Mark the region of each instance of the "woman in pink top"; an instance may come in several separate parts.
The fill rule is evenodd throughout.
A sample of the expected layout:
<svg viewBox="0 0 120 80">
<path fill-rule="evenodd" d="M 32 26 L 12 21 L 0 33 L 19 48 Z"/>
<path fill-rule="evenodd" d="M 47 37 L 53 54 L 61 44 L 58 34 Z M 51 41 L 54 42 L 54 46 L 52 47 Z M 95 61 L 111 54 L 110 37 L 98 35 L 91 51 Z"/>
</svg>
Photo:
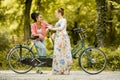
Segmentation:
<svg viewBox="0 0 120 80">
<path fill-rule="evenodd" d="M 38 13 L 32 13 L 31 16 L 34 21 L 34 22 L 31 26 L 31 30 L 32 36 L 38 36 L 40 37 L 35 40 L 35 44 L 37 48 L 39 58 L 42 57 L 46 57 L 46 48 L 44 44 L 44 40 L 46 35 L 46 28 L 49 24 L 45 22 L 42 21 L 42 16 Z"/>
</svg>

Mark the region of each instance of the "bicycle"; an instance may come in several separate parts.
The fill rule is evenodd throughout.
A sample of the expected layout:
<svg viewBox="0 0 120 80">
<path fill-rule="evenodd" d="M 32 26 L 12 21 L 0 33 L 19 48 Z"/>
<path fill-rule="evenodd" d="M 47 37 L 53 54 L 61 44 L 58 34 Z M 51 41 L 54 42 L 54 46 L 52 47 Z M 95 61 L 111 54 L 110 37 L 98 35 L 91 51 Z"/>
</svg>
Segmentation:
<svg viewBox="0 0 120 80">
<path fill-rule="evenodd" d="M 86 38 L 85 31 L 86 33 L 85 29 L 81 28 L 76 28 L 72 30 L 74 31 L 79 35 L 80 39 L 77 43 L 72 50 L 72 56 L 74 59 L 78 58 L 78 61 L 79 65 L 82 69 L 84 71 L 87 73 L 92 75 L 97 74 L 101 72 L 105 69 L 106 65 L 106 56 L 104 52 L 98 48 L 93 46 L 90 46 L 86 47 L 85 44 L 84 39 Z"/>
<path fill-rule="evenodd" d="M 52 67 L 52 58 L 47 57 L 43 56 L 40 58 L 36 57 L 36 56 L 32 49 L 35 47 L 35 48 L 38 54 L 37 47 L 37 45 L 36 47 L 34 42 L 36 38 L 37 40 L 38 36 L 34 36 L 30 38 L 33 42 L 31 46 L 30 47 L 26 45 L 23 45 L 19 44 L 14 46 L 9 52 L 7 56 L 8 62 L 8 64 L 11 69 L 12 70 L 17 73 L 22 74 L 29 72 L 31 70 L 32 70 L 33 67 Z"/>
<path fill-rule="evenodd" d="M 78 58 L 78 62 L 79 66 L 83 69 L 82 70 L 89 74 L 94 75 L 92 74 L 97 74 L 101 72 L 105 69 L 106 65 L 106 57 L 105 53 L 101 50 L 93 46 L 90 46 L 86 48 L 85 45 L 84 38 L 85 40 L 85 33 L 84 35 L 85 30 L 82 28 L 75 28 L 74 31 L 78 33 L 80 38 L 80 39 L 77 44 L 76 44 L 72 50 L 72 56 L 74 59 Z M 52 65 L 52 58 L 38 58 L 35 56 L 33 50 L 32 52 L 32 48 L 36 45 L 33 43 L 31 47 L 26 46 L 22 45 L 17 45 L 13 48 L 12 48 L 8 54 L 8 63 L 11 69 L 15 72 L 21 74 L 29 72 L 33 67 L 51 67 Z M 38 37 L 32 37 L 34 38 L 32 38 L 30 39 L 34 40 Z M 83 50 L 82 51 L 82 52 L 79 51 Z"/>
</svg>

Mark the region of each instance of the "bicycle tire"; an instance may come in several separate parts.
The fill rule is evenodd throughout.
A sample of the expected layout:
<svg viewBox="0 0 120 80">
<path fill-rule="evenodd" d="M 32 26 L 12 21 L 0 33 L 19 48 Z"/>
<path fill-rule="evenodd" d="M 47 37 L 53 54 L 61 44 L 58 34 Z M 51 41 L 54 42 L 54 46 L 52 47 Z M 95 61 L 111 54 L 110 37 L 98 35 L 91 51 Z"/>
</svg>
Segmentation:
<svg viewBox="0 0 120 80">
<path fill-rule="evenodd" d="M 92 75 L 97 74 L 101 72 L 105 69 L 106 65 L 106 57 L 105 53 L 101 50 L 97 48 L 91 47 L 87 48 L 80 54 L 78 61 L 79 59 L 78 63 L 79 61 L 79 65 L 82 69 L 83 70 L 87 73 Z"/>
<path fill-rule="evenodd" d="M 30 58 L 34 57 L 33 53 L 28 47 L 24 46 L 16 46 L 9 52 L 8 59 L 8 64 L 12 71 L 17 72 L 15 73 L 23 74 L 29 72 L 33 67 L 34 66 L 27 65 L 20 62 L 20 59 L 26 58 Z M 20 58 L 20 49 L 21 47 L 22 58 Z"/>
</svg>

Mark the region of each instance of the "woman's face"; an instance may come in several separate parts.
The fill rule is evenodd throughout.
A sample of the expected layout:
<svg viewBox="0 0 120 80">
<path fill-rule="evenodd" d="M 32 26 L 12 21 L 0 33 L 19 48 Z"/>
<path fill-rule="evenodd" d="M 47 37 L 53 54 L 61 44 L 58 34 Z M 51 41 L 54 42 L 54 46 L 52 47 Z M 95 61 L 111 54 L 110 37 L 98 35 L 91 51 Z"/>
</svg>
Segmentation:
<svg viewBox="0 0 120 80">
<path fill-rule="evenodd" d="M 37 22 L 41 22 L 42 20 L 42 15 L 40 15 L 36 18 Z"/>
<path fill-rule="evenodd" d="M 55 15 L 58 19 L 60 15 L 60 12 L 59 14 L 57 10 L 55 11 Z"/>
</svg>

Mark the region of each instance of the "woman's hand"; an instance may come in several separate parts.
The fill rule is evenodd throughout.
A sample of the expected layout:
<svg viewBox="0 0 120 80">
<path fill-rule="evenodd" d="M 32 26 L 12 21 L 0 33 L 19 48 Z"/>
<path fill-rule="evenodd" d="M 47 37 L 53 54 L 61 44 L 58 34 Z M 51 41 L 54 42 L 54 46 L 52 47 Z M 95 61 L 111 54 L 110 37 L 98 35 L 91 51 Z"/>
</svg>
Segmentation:
<svg viewBox="0 0 120 80">
<path fill-rule="evenodd" d="M 42 38 L 44 36 L 41 34 L 39 34 L 39 38 Z"/>
<path fill-rule="evenodd" d="M 51 35 L 53 36 L 49 37 L 53 40 L 55 40 L 55 33 Z"/>
<path fill-rule="evenodd" d="M 52 25 L 50 25 L 46 27 L 49 29 L 52 29 Z"/>
</svg>

